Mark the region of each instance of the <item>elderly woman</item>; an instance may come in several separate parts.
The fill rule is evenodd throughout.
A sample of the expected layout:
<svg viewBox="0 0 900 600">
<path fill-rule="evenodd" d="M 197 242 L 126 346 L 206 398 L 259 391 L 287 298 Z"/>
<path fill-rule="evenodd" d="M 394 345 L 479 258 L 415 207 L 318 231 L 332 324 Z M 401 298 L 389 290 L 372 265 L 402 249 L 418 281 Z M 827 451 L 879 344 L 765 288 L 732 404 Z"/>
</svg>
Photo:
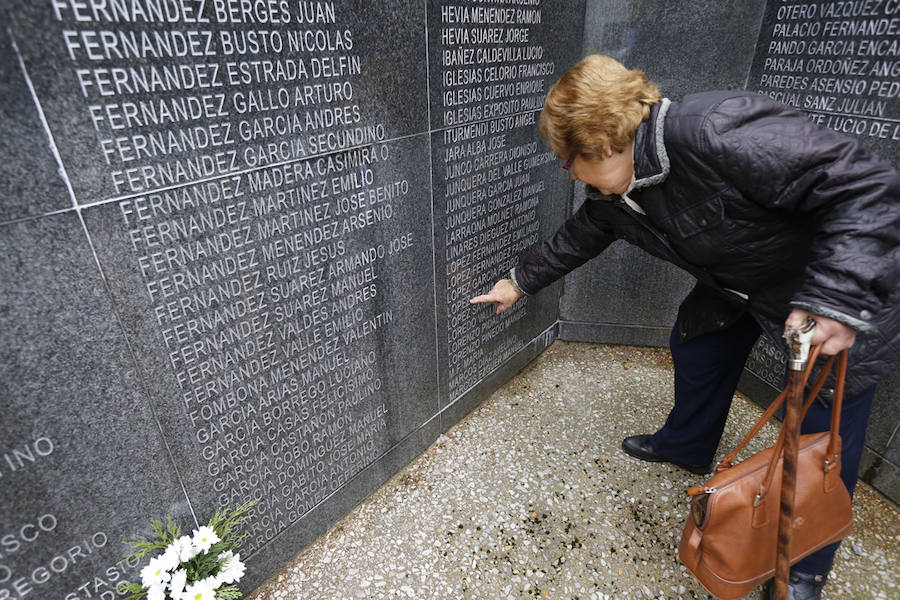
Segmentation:
<svg viewBox="0 0 900 600">
<path fill-rule="evenodd" d="M 816 126 L 801 113 L 756 94 L 738 91 L 699 93 L 671 103 L 641 71 L 629 70 L 609 57 L 593 55 L 573 67 L 550 89 L 540 120 L 540 131 L 572 177 L 587 184 L 585 204 L 550 238 L 529 251 L 508 276 L 471 303 L 491 302 L 503 313 L 523 294 L 533 294 L 603 251 L 613 240 L 624 239 L 688 271 L 698 282 L 681 305 L 670 339 L 675 371 L 675 400 L 665 424 L 656 433 L 630 436 L 622 442 L 623 451 L 644 461 L 668 462 L 698 474 L 709 472 L 744 363 L 761 330 L 778 341 L 786 322 L 797 323 L 810 316 L 817 322 L 813 343 L 821 344 L 825 355 L 852 347 L 841 427 L 843 445 L 841 477 L 853 494 L 875 383 L 900 365 L 900 179 L 893 166 L 863 149 L 856 140 Z M 790 586 L 793 599 L 820 598 L 838 543 L 808 556 L 792 568 Z M 814 404 L 802 424 L 803 434 L 829 429 L 828 397 Z"/>
</svg>

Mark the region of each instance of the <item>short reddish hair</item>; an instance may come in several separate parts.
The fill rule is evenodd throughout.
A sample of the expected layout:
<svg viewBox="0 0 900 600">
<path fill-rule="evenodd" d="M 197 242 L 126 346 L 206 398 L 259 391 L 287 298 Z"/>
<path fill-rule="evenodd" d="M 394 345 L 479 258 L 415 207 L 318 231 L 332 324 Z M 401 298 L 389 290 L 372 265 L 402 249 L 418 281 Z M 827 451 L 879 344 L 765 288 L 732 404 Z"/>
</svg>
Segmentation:
<svg viewBox="0 0 900 600">
<path fill-rule="evenodd" d="M 565 160 L 578 155 L 590 158 L 603 156 L 605 146 L 621 153 L 634 138 L 638 125 L 649 117 L 651 107 L 662 99 L 659 90 L 640 70 L 629 70 L 616 60 L 603 55 L 589 55 L 564 74 L 550 90 L 544 104 L 539 123 L 539 130 L 555 153 Z"/>
</svg>

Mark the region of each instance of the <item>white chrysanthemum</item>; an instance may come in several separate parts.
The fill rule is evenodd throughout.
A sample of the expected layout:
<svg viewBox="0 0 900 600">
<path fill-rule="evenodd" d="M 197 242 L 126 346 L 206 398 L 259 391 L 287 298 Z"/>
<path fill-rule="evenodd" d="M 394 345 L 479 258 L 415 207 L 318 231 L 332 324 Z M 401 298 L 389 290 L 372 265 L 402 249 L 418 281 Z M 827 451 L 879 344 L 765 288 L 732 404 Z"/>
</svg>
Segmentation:
<svg viewBox="0 0 900 600">
<path fill-rule="evenodd" d="M 160 557 L 159 557 L 161 565 L 166 571 L 173 571 L 180 565 L 180 559 L 179 550 L 174 545 L 170 545 Z"/>
<path fill-rule="evenodd" d="M 173 573 L 169 586 L 170 596 L 175 599 L 179 598 L 185 588 L 187 577 L 187 572 L 183 569 L 179 569 Z"/>
<path fill-rule="evenodd" d="M 220 539 L 213 528 L 206 526 L 201 526 L 200 528 L 194 531 L 192 542 L 199 552 L 207 552 L 213 544 L 220 541 Z"/>
<path fill-rule="evenodd" d="M 246 568 L 244 564 L 240 559 L 239 554 L 234 554 L 230 551 L 219 554 L 218 559 L 221 564 L 218 577 L 221 582 L 227 584 L 235 583 L 243 577 Z"/>
<path fill-rule="evenodd" d="M 150 561 L 141 571 L 140 573 L 143 586 L 148 588 L 152 586 L 162 584 L 169 581 L 171 574 L 165 568 L 159 557 L 153 557 Z"/>
<path fill-rule="evenodd" d="M 149 587 L 146 595 L 147 600 L 165 600 L 165 587 L 161 584 L 153 585 Z"/>
<path fill-rule="evenodd" d="M 194 545 L 190 536 L 181 536 L 172 542 L 171 547 L 175 548 L 181 563 L 182 562 L 186 562 L 198 555 L 199 551 Z"/>
<path fill-rule="evenodd" d="M 215 589 L 205 580 L 189 585 L 185 591 L 181 595 L 182 600 L 215 600 Z"/>
</svg>

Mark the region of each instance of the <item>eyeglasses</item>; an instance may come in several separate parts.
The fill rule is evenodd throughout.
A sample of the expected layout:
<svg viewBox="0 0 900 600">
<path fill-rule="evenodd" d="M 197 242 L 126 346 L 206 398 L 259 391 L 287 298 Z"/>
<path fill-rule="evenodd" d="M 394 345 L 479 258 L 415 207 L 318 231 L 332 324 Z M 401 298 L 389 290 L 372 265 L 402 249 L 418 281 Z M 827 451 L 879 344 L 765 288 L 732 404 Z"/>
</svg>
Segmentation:
<svg viewBox="0 0 900 600">
<path fill-rule="evenodd" d="M 570 169 L 574 161 L 575 156 L 571 156 L 571 157 L 567 159 L 565 163 L 561 167 L 563 171 L 568 172 L 569 172 Z"/>
</svg>

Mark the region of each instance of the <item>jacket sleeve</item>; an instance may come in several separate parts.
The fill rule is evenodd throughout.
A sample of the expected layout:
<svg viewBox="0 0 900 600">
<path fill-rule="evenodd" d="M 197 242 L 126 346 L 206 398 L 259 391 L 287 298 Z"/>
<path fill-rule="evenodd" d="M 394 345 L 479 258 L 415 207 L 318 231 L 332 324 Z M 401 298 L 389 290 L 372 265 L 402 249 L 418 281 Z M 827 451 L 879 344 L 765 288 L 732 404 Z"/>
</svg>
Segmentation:
<svg viewBox="0 0 900 600">
<path fill-rule="evenodd" d="M 760 96 L 746 96 L 727 99 L 709 113 L 700 144 L 725 177 L 734 183 L 745 197 L 781 213 L 795 225 L 812 233 L 812 244 L 803 279 L 790 302 L 794 307 L 837 320 L 860 331 L 871 330 L 873 317 L 883 309 L 891 291 L 900 284 L 900 178 L 892 165 L 863 148 L 857 140 L 810 123 L 804 115 Z"/>
<path fill-rule="evenodd" d="M 603 199 L 592 199 L 590 193 L 588 198 L 579 210 L 566 221 L 552 237 L 533 247 L 522 258 L 513 273 L 516 283 L 524 293 L 532 295 L 591 259 L 602 251 L 615 239 L 611 229 L 601 215 Z"/>
</svg>

